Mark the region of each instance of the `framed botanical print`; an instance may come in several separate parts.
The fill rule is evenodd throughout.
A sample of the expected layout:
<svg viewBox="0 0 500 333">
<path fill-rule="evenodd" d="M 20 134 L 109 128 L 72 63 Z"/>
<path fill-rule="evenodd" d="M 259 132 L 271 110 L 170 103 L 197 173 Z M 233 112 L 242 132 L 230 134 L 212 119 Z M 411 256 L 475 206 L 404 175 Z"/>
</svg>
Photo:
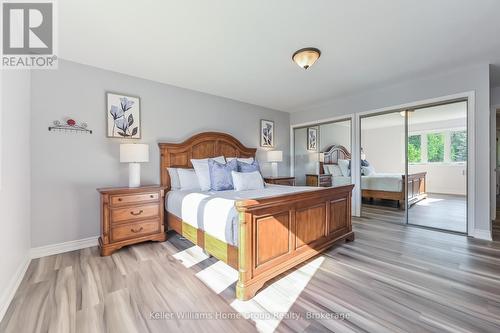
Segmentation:
<svg viewBox="0 0 500 333">
<path fill-rule="evenodd" d="M 263 147 L 274 147 L 274 122 L 269 120 L 261 120 L 260 129 L 260 146 Z"/>
<path fill-rule="evenodd" d="M 116 93 L 107 92 L 106 94 L 107 112 L 107 137 L 114 138 L 120 138 L 141 139 L 141 127 L 140 98 Z"/>
<path fill-rule="evenodd" d="M 318 128 L 316 127 L 311 127 L 307 128 L 307 149 L 313 151 L 317 151 L 318 149 Z"/>
</svg>

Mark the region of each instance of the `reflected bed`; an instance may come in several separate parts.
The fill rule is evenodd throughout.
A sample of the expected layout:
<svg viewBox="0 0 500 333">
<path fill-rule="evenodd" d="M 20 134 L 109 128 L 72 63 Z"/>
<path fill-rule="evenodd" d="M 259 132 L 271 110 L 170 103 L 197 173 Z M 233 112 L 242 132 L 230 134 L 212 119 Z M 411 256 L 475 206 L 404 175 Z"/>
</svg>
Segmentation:
<svg viewBox="0 0 500 333">
<path fill-rule="evenodd" d="M 376 173 L 361 177 L 362 198 L 370 200 L 377 199 L 396 200 L 400 209 L 405 209 L 406 201 L 411 205 L 427 197 L 426 190 L 426 172 L 408 174 L 408 200 L 406 200 L 406 182 L 404 174 L 388 173 Z M 324 162 L 320 163 L 320 172 L 324 174 L 325 166 L 332 165 L 338 165 L 338 160 L 351 160 L 351 155 L 347 149 L 340 145 L 331 145 L 323 153 Z M 351 177 L 340 175 L 332 175 L 332 186 L 340 186 L 351 183 Z"/>
</svg>

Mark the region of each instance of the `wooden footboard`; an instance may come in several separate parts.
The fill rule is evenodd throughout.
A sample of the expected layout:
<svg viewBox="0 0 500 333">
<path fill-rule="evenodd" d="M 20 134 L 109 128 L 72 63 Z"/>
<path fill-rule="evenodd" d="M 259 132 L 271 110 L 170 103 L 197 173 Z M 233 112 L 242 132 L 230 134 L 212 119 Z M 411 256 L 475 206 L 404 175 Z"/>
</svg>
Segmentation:
<svg viewBox="0 0 500 333">
<path fill-rule="evenodd" d="M 408 174 L 408 205 L 411 205 L 427 197 L 426 190 L 426 172 L 422 172 L 420 173 Z M 407 184 L 404 181 L 404 175 L 403 178 L 403 184 Z"/>
<path fill-rule="evenodd" d="M 168 226 L 202 248 L 209 253 L 239 270 L 239 280 L 237 284 L 237 298 L 244 300 L 249 299 L 269 280 L 326 249 L 338 241 L 354 239 L 351 224 L 351 195 L 353 184 L 334 188 L 323 188 L 317 190 L 253 200 L 243 200 L 236 203 L 240 221 L 238 247 L 227 244 L 188 224 L 180 218 L 168 213 L 164 215 Z M 234 137 L 224 133 L 207 132 L 197 134 L 180 143 L 159 143 L 160 155 L 160 173 L 161 183 L 168 191 L 172 185 L 168 168 L 192 168 L 191 159 L 213 158 L 217 156 L 255 158 L 256 149 L 246 147 Z"/>
<path fill-rule="evenodd" d="M 426 172 L 408 174 L 408 201 L 406 198 L 406 190 L 405 188 L 406 184 L 405 175 L 402 175 L 402 182 L 403 186 L 401 191 L 386 191 L 363 189 L 362 192 L 362 197 L 368 199 L 379 199 L 394 200 L 398 201 L 398 205 L 400 209 L 404 210 L 406 205 L 406 201 L 407 201 L 410 206 L 415 203 L 427 197 L 426 190 Z"/>
<path fill-rule="evenodd" d="M 236 289 L 237 299 L 246 300 L 252 298 L 265 282 L 321 252 L 335 243 L 342 240 L 354 240 L 351 223 L 351 195 L 353 184 L 335 188 L 328 188 L 312 191 L 255 200 L 240 201 L 236 205 L 240 215 L 239 244 L 238 260 L 239 264 L 239 279 Z"/>
</svg>

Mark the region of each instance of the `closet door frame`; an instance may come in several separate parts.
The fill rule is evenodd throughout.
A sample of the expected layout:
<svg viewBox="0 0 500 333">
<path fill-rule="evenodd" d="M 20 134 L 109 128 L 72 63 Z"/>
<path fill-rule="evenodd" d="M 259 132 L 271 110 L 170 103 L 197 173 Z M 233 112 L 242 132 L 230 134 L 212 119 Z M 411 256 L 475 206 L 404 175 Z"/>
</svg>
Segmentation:
<svg viewBox="0 0 500 333">
<path fill-rule="evenodd" d="M 355 172 L 352 179 L 355 185 L 352 198 L 353 216 L 360 216 L 361 208 L 360 173 L 357 171 L 360 165 L 360 117 L 364 115 L 379 113 L 384 111 L 403 110 L 416 107 L 427 104 L 437 103 L 461 99 L 467 99 L 468 104 L 467 108 L 468 148 L 467 179 L 467 214 L 468 236 L 477 237 L 483 239 L 491 238 L 491 234 L 486 235 L 483 230 L 475 230 L 475 220 L 481 218 L 483 214 L 476 213 L 475 204 L 476 193 L 475 188 L 475 169 L 476 162 L 475 158 L 476 154 L 475 149 L 475 91 L 472 90 L 443 96 L 434 98 L 424 99 L 413 102 L 403 102 L 392 106 L 369 110 L 350 110 L 344 113 L 342 110 L 331 110 L 332 116 L 317 120 L 290 125 L 290 156 L 294 156 L 293 140 L 294 136 L 293 130 L 294 128 L 348 118 L 351 118 L 352 165 Z M 290 163 L 290 171 L 293 176 L 293 163 Z M 492 212 L 488 212 L 489 217 Z"/>
<path fill-rule="evenodd" d="M 484 239 L 486 235 L 479 235 L 475 228 L 476 211 L 475 208 L 475 167 L 476 163 L 475 140 L 475 91 L 469 91 L 460 93 L 423 100 L 377 109 L 355 113 L 355 123 L 354 127 L 356 139 L 353 142 L 352 162 L 359 167 L 360 163 L 360 141 L 361 137 L 360 128 L 360 123 L 361 117 L 372 114 L 378 114 L 398 110 L 405 110 L 438 104 L 448 103 L 452 101 L 467 100 L 467 127 L 468 135 L 467 139 L 468 147 L 467 176 L 467 235 L 474 237 L 478 234 L 477 237 Z M 353 208 L 354 216 L 361 216 L 361 191 L 359 191 L 360 181 L 360 172 L 355 179 L 355 184 L 358 188 L 356 200 L 352 200 L 357 204 Z"/>
</svg>

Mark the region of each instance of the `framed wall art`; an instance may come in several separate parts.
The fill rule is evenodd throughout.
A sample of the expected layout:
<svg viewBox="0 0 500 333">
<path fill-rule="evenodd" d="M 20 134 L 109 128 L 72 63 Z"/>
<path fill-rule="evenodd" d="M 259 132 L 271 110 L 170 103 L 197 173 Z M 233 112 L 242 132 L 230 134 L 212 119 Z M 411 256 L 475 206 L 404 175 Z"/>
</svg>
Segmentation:
<svg viewBox="0 0 500 333">
<path fill-rule="evenodd" d="M 270 148 L 274 147 L 274 121 L 266 120 L 261 120 L 260 127 L 260 143 L 261 147 L 270 147 Z"/>
<path fill-rule="evenodd" d="M 311 151 L 317 151 L 318 149 L 318 128 L 316 127 L 311 127 L 307 128 L 307 149 Z"/>
<path fill-rule="evenodd" d="M 107 137 L 114 138 L 120 138 L 141 139 L 141 121 L 140 98 L 138 97 L 108 92 L 106 93 L 107 117 Z"/>
</svg>

